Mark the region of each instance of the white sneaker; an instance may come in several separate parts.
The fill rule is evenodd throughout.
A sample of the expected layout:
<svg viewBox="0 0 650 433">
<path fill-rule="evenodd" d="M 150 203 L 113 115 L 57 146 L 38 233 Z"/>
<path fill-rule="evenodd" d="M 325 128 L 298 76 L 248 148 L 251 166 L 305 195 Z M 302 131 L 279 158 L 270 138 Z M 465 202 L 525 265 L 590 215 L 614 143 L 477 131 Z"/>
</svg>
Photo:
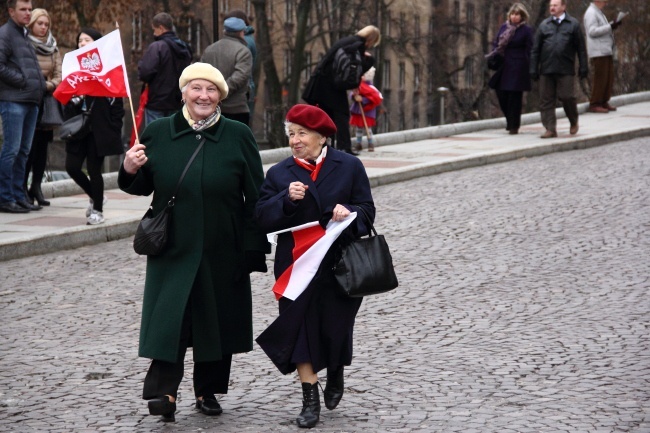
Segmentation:
<svg viewBox="0 0 650 433">
<path fill-rule="evenodd" d="M 89 199 L 89 205 L 87 209 L 86 210 L 86 215 L 87 219 L 91 214 L 93 209 L 94 201 L 91 199 Z M 103 199 L 103 206 L 105 206 L 108 200 L 106 196 L 104 194 Z"/>
<path fill-rule="evenodd" d="M 97 211 L 93 209 L 90 214 L 87 218 L 87 225 L 95 225 L 103 223 L 105 220 L 102 213 Z"/>
</svg>

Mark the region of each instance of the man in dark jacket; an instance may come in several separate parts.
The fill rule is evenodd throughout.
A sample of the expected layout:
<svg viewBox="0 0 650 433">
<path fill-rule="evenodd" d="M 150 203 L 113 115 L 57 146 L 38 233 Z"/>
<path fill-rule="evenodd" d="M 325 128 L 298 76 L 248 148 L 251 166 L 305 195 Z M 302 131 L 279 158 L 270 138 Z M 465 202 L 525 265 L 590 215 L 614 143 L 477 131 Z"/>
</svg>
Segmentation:
<svg viewBox="0 0 650 433">
<path fill-rule="evenodd" d="M 540 108 L 542 124 L 547 129 L 541 138 L 548 138 L 557 137 L 555 108 L 557 99 L 561 100 L 565 112 L 570 122 L 570 133 L 575 135 L 578 131 L 578 112 L 575 91 L 575 57 L 578 56 L 579 64 L 579 76 L 582 80 L 588 76 L 588 68 L 585 41 L 578 21 L 566 13 L 566 0 L 551 0 L 549 7 L 551 16 L 543 21 L 538 28 L 532 50 L 530 68 L 531 77 L 535 80 L 540 79 Z"/>
<path fill-rule="evenodd" d="M 40 210 L 40 206 L 34 205 L 28 201 L 23 186 L 25 169 L 36 125 L 40 102 L 45 90 L 45 82 L 34 49 L 28 38 L 28 32 L 25 26 L 30 22 L 32 5 L 30 0 L 8 0 L 7 5 L 10 18 L 0 29 L 0 115 L 2 119 L 4 139 L 0 156 L 0 212 L 17 213 L 26 213 L 32 210 Z"/>
<path fill-rule="evenodd" d="M 148 47 L 144 55 L 138 64 L 138 71 L 139 79 L 149 85 L 149 95 L 145 110 L 145 126 L 154 120 L 172 115 L 182 108 L 181 94 L 178 88 L 178 81 L 183 70 L 190 65 L 192 58 L 192 51 L 188 44 L 178 38 L 173 29 L 173 18 L 168 14 L 163 12 L 154 16 L 152 23 L 155 41 Z"/>
</svg>

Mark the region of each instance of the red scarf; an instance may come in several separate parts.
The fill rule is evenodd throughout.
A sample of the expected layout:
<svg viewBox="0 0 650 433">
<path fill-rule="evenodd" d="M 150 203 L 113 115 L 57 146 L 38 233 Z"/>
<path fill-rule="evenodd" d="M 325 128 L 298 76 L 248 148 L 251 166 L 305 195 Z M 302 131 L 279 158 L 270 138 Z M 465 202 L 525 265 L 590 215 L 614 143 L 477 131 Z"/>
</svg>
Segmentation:
<svg viewBox="0 0 650 433">
<path fill-rule="evenodd" d="M 295 157 L 294 160 L 298 166 L 299 166 L 310 172 L 310 178 L 315 182 L 317 178 L 325 158 L 321 158 L 318 163 L 302 162 L 304 161 Z"/>
</svg>

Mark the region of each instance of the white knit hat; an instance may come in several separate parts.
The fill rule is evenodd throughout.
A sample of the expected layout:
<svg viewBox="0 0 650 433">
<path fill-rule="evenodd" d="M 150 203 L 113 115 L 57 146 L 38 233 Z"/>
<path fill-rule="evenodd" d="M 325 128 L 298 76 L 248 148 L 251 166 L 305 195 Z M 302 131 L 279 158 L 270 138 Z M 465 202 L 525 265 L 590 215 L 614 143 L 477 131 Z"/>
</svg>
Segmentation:
<svg viewBox="0 0 650 433">
<path fill-rule="evenodd" d="M 186 67 L 181 74 L 179 81 L 179 87 L 181 90 L 191 81 L 195 79 L 203 79 L 214 83 L 218 88 L 221 94 L 221 100 L 226 99 L 229 90 L 226 82 L 221 72 L 216 68 L 208 63 L 196 62 Z"/>
</svg>

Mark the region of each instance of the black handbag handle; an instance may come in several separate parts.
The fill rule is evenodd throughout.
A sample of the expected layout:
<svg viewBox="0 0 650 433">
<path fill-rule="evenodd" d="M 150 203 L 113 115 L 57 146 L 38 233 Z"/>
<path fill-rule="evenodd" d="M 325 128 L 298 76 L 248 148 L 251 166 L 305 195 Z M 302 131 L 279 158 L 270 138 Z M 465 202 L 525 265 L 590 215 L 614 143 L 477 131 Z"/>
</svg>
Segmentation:
<svg viewBox="0 0 650 433">
<path fill-rule="evenodd" d="M 364 216 L 366 221 L 370 226 L 371 231 L 369 232 L 369 236 L 377 236 L 377 232 L 374 227 L 374 226 L 365 210 L 360 206 L 357 206 L 357 207 L 361 212 Z"/>
<path fill-rule="evenodd" d="M 176 196 L 178 192 L 180 186 L 189 168 L 200 150 L 207 139 L 204 137 L 200 142 L 184 169 L 176 185 L 173 193 L 171 198 L 168 203 L 168 207 L 173 207 L 175 203 Z"/>
</svg>

